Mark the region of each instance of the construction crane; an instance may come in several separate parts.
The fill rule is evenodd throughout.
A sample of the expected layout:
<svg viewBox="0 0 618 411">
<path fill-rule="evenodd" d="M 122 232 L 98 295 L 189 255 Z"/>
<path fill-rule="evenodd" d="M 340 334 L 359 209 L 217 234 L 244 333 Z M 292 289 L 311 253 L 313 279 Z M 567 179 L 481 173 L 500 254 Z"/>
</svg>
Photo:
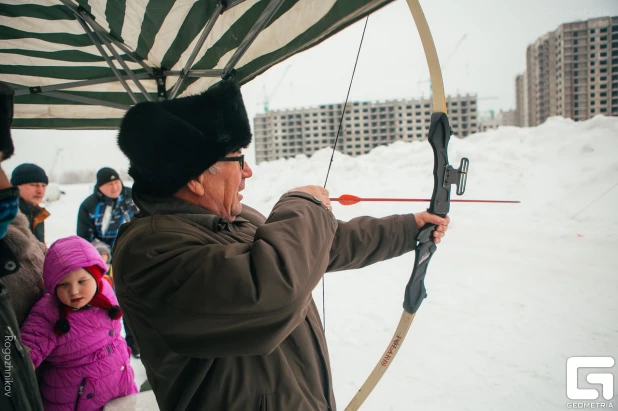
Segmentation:
<svg viewBox="0 0 618 411">
<path fill-rule="evenodd" d="M 467 37 L 467 34 L 464 34 L 457 43 L 452 51 L 446 59 L 441 65 L 441 69 L 443 72 L 446 67 L 447 67 L 453 56 Z M 430 91 L 432 91 L 431 79 L 429 78 L 427 79 L 418 81 L 419 92 L 420 94 L 421 88 L 421 84 L 428 83 L 430 87 Z"/>
<path fill-rule="evenodd" d="M 270 102 L 273 98 L 278 90 L 278 89 L 289 70 L 292 64 L 288 64 L 285 69 L 281 76 L 279 77 L 279 81 L 278 81 L 273 89 L 270 94 L 268 94 L 266 89 L 266 85 L 263 85 L 263 92 L 264 98 L 262 102 L 264 110 L 265 113 L 269 111 L 269 106 Z"/>
</svg>

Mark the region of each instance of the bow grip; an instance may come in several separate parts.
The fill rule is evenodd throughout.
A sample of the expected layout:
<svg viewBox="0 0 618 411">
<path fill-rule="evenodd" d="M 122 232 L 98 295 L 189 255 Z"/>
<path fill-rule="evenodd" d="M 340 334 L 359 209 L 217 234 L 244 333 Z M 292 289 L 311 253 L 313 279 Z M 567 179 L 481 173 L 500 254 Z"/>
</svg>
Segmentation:
<svg viewBox="0 0 618 411">
<path fill-rule="evenodd" d="M 433 233 L 436 228 L 436 224 L 427 224 L 420 229 L 417 238 L 417 246 L 415 252 L 415 261 L 411 276 L 405 290 L 403 308 L 408 312 L 412 314 L 416 312 L 420 306 L 423 300 L 428 296 L 424 285 L 424 281 L 429 261 L 437 249 L 437 247 L 433 241 Z"/>
</svg>

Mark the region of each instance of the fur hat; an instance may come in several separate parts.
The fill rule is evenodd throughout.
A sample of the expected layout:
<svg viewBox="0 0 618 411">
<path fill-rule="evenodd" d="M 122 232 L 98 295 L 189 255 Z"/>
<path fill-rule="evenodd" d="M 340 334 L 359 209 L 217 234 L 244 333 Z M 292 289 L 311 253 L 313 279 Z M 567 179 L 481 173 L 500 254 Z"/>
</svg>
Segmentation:
<svg viewBox="0 0 618 411">
<path fill-rule="evenodd" d="M 196 178 L 223 157 L 249 145 L 252 137 L 249 123 L 239 86 L 234 80 L 222 80 L 201 94 L 162 102 L 146 102 L 137 104 L 128 111 L 122 121 L 118 137 L 118 145 L 130 161 L 129 175 L 134 179 L 133 189 L 137 192 L 162 197 L 171 196 L 191 180 Z"/>
<path fill-rule="evenodd" d="M 14 147 L 11 135 L 11 127 L 13 120 L 13 112 L 14 108 L 13 104 L 14 92 L 12 88 L 6 84 L 0 82 L 0 150 L 3 154 L 3 159 L 8 159 L 14 154 Z"/>
</svg>

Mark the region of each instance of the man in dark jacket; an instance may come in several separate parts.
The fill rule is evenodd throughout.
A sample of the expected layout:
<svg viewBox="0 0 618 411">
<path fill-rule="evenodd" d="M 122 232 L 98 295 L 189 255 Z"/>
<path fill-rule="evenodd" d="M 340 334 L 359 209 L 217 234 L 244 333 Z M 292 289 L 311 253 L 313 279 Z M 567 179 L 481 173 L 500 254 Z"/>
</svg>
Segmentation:
<svg viewBox="0 0 618 411">
<path fill-rule="evenodd" d="M 40 205 L 44 198 L 47 186 L 49 182 L 45 171 L 40 167 L 34 164 L 25 163 L 18 166 L 13 170 L 11 178 L 11 184 L 19 188 L 20 192 L 19 207 L 22 213 L 28 218 L 30 229 L 39 241 L 43 243 L 45 242 L 44 222 L 51 214 Z"/>
<path fill-rule="evenodd" d="M 0 331 L 2 338 L 2 353 L 4 366 L 0 375 L 0 382 L 4 391 L 0 397 L 0 411 L 42 411 L 43 409 L 33 365 L 20 338 L 20 323 L 16 317 L 14 310 L 14 302 L 10 297 L 19 300 L 20 295 L 16 295 L 15 291 L 28 293 L 20 283 L 17 287 L 10 287 L 4 283 L 13 277 L 18 283 L 23 274 L 20 253 L 29 252 L 40 255 L 38 273 L 41 277 L 43 257 L 43 251 L 39 249 L 38 254 L 36 249 L 41 245 L 32 234 L 26 224 L 23 231 L 23 237 L 28 239 L 27 244 L 17 244 L 18 248 L 6 239 L 14 229 L 11 225 L 18 212 L 19 190 L 11 185 L 0 165 Z M 10 130 L 13 117 L 13 90 L 7 85 L 0 82 L 0 162 L 10 157 L 14 151 Z M 37 256 L 28 256 L 32 260 Z M 27 315 L 29 307 L 23 315 Z M 42 295 L 42 289 L 37 293 Z M 25 217 L 20 215 L 25 222 Z"/>
<path fill-rule="evenodd" d="M 113 168 L 103 167 L 97 173 L 97 179 L 93 193 L 82 202 L 79 209 L 77 223 L 77 235 L 92 243 L 96 240 L 102 241 L 111 248 L 116 240 L 119 228 L 122 224 L 131 220 L 137 210 L 132 199 L 132 189 L 124 186 L 117 172 Z M 140 358 L 140 350 L 125 322 L 125 337 L 134 357 Z"/>
<path fill-rule="evenodd" d="M 134 198 L 141 212 L 120 230 L 114 253 L 115 288 L 126 319 L 142 349 L 142 360 L 161 411 L 222 410 L 232 411 L 265 410 L 323 411 L 336 409 L 326 341 L 312 293 L 325 272 L 363 267 L 414 250 L 418 228 L 429 222 L 439 225 L 434 241 L 442 239 L 449 221 L 426 212 L 382 218 L 363 217 L 342 223 L 332 215 L 327 189 L 315 185 L 296 188 L 283 195 L 267 218 L 241 203 L 245 180 L 254 174 L 240 151 L 251 142 L 250 127 L 238 85 L 224 80 L 200 95 L 157 103 L 140 103 L 128 111 L 122 122 L 117 143 L 131 162 L 129 173 L 134 179 Z"/>
<path fill-rule="evenodd" d="M 129 221 L 137 211 L 132 199 L 132 192 L 130 188 L 124 187 L 117 172 L 113 168 L 103 167 L 97 173 L 97 180 L 93 193 L 82 202 L 79 209 L 77 223 L 77 235 L 91 242 L 97 238 L 112 247 L 116 239 L 119 227 L 124 223 Z"/>
</svg>

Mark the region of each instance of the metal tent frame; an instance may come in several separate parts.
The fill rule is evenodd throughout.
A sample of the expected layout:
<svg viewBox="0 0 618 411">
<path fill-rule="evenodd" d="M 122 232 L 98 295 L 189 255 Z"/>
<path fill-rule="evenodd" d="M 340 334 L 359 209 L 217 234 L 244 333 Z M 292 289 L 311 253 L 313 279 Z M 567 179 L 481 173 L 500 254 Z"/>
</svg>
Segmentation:
<svg viewBox="0 0 618 411">
<path fill-rule="evenodd" d="M 166 100 L 176 98 L 184 79 L 191 77 L 220 77 L 224 79 L 232 75 L 235 66 L 240 60 L 260 33 L 270 22 L 285 0 L 271 0 L 242 41 L 239 46 L 223 69 L 203 70 L 191 70 L 196 57 L 207 39 L 219 16 L 228 10 L 244 2 L 246 0 L 219 0 L 217 6 L 205 25 L 197 42 L 191 53 L 187 62 L 182 70 L 161 70 L 157 68 L 151 67 L 138 57 L 121 42 L 112 36 L 94 20 L 86 9 L 70 0 L 60 0 L 71 12 L 80 24 L 107 64 L 114 74 L 114 77 L 65 83 L 49 86 L 35 86 L 15 90 L 15 97 L 30 94 L 43 94 L 60 99 L 91 105 L 96 105 L 125 110 L 131 107 L 126 105 L 72 94 L 65 91 L 70 89 L 89 85 L 119 82 L 136 105 L 139 100 L 129 85 L 129 81 L 136 85 L 146 101 L 155 101 L 140 81 L 147 80 L 154 80 L 157 85 L 157 100 Z M 134 62 L 140 65 L 146 72 L 142 73 L 134 73 L 115 47 L 119 49 Z M 168 77 L 177 77 L 176 81 L 168 95 L 166 87 L 166 81 Z M 122 75 L 119 68 L 114 64 L 115 60 L 128 75 Z"/>
</svg>

